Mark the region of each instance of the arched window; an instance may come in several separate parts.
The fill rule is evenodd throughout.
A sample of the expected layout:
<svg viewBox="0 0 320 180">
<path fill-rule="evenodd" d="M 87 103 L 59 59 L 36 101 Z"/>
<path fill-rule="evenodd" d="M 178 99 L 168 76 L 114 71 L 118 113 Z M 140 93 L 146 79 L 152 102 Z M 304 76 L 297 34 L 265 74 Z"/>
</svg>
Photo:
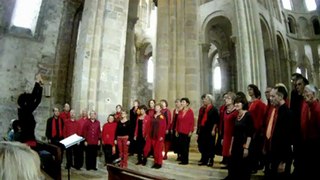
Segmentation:
<svg viewBox="0 0 320 180">
<path fill-rule="evenodd" d="M 319 35 L 320 33 L 320 24 L 318 19 L 316 18 L 312 20 L 312 21 L 314 32 L 315 35 Z"/>
<path fill-rule="evenodd" d="M 221 71 L 220 66 L 218 61 L 218 57 L 219 57 L 218 53 L 213 56 L 212 65 L 212 82 L 213 90 L 216 91 L 220 91 L 221 87 Z"/>
<path fill-rule="evenodd" d="M 292 17 L 288 17 L 288 24 L 289 32 L 295 34 L 296 33 L 295 28 L 295 22 L 293 18 Z"/>
<path fill-rule="evenodd" d="M 35 32 L 38 19 L 41 5 L 42 4 L 42 0 L 16 0 L 15 6 L 14 8 L 12 17 L 10 27 L 17 27 L 25 29 L 30 30 L 32 35 L 34 35 Z"/>
<path fill-rule="evenodd" d="M 306 0 L 304 1 L 308 11 L 312 11 L 316 10 L 317 6 L 315 0 Z"/>
<path fill-rule="evenodd" d="M 147 73 L 147 82 L 149 83 L 153 83 L 154 77 L 154 65 L 152 56 L 148 59 L 147 66 L 148 66 Z"/>
<path fill-rule="evenodd" d="M 282 4 L 283 8 L 288 10 L 292 10 L 292 5 L 291 0 L 282 0 Z"/>
<path fill-rule="evenodd" d="M 221 73 L 220 66 L 216 66 L 215 68 L 214 66 L 213 73 L 214 78 L 213 76 L 213 82 L 214 90 L 220 90 L 221 88 Z"/>
</svg>

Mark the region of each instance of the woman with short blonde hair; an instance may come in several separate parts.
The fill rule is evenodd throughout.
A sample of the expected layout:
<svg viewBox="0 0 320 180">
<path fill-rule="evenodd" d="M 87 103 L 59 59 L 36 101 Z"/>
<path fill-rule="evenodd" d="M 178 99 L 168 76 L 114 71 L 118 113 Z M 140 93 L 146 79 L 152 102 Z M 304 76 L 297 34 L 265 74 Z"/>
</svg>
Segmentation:
<svg viewBox="0 0 320 180">
<path fill-rule="evenodd" d="M 44 179 L 40 169 L 40 160 L 39 155 L 28 146 L 24 144 L 17 142 L 12 142 L 2 141 L 0 144 L 0 179 L 5 180 L 21 180 L 19 179 L 28 180 L 37 180 Z"/>
</svg>

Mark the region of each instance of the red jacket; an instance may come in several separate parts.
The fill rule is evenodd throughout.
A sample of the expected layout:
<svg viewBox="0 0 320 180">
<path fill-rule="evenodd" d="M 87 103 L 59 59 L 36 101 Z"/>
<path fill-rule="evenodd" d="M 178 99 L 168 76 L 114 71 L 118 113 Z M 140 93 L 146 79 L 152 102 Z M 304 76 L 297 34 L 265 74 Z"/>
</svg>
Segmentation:
<svg viewBox="0 0 320 180">
<path fill-rule="evenodd" d="M 161 112 L 165 117 L 166 119 L 166 127 L 167 125 L 166 130 L 172 130 L 172 124 L 173 126 L 172 121 L 172 119 L 170 110 L 167 108 L 166 109 L 162 109 Z"/>
<path fill-rule="evenodd" d="M 84 137 L 88 144 L 91 145 L 98 145 L 98 142 L 100 138 L 101 134 L 100 126 L 100 122 L 97 120 L 96 119 L 93 123 L 91 120 L 89 120 L 85 123 L 83 131 Z"/>
<path fill-rule="evenodd" d="M 264 118 L 266 111 L 266 104 L 265 104 L 259 99 L 257 99 L 253 101 L 249 104 L 249 110 L 248 110 L 250 113 L 254 124 L 255 132 L 255 133 L 260 132 L 262 131 L 262 127 L 263 123 L 265 116 Z"/>
<path fill-rule="evenodd" d="M 80 126 L 79 122 L 75 120 L 73 121 L 70 119 L 66 120 L 65 122 L 63 130 L 65 131 L 63 131 L 63 135 L 65 138 L 70 136 L 74 134 L 76 134 L 81 136 Z"/>
<path fill-rule="evenodd" d="M 302 137 L 305 139 L 319 139 L 320 137 L 320 104 L 318 100 L 317 100 L 308 105 L 305 101 L 302 102 L 301 119 L 301 129 Z"/>
<path fill-rule="evenodd" d="M 157 131 L 158 132 L 157 137 L 159 138 L 154 140 L 160 140 L 161 137 L 164 140 L 165 135 L 166 131 L 166 120 L 163 114 L 161 114 L 156 117 L 152 117 L 154 118 L 152 120 L 151 118 L 147 124 L 146 129 L 146 134 L 147 134 L 146 138 L 150 138 L 151 134 L 153 131 Z M 153 123 L 159 123 L 159 128 L 157 129 L 153 129 Z"/>
<path fill-rule="evenodd" d="M 60 113 L 60 118 L 62 118 L 64 122 L 65 122 L 70 119 L 70 112 L 66 112 L 64 111 Z"/>
<path fill-rule="evenodd" d="M 149 121 L 150 121 L 150 117 L 147 115 L 146 114 L 143 120 L 142 131 L 143 137 L 146 137 L 147 136 L 146 131 L 146 127 Z M 139 116 L 136 121 L 135 131 L 134 136 L 137 137 L 138 135 L 138 121 L 140 121 Z"/>
<path fill-rule="evenodd" d="M 176 130 L 179 133 L 186 134 L 190 134 L 188 133 L 193 132 L 194 128 L 194 114 L 191 108 L 189 108 L 185 113 L 184 110 L 180 111 L 179 112 L 177 121 Z"/>
<path fill-rule="evenodd" d="M 83 133 L 83 129 L 84 125 L 88 120 L 88 118 L 87 117 L 83 117 L 81 118 L 77 121 L 79 125 L 79 129 L 80 133 L 79 131 L 80 134 L 79 135 L 83 137 L 84 136 Z"/>
<path fill-rule="evenodd" d="M 105 145 L 110 145 L 114 146 L 115 135 L 117 126 L 117 122 L 108 123 L 108 122 L 104 124 L 103 127 L 102 131 L 102 135 L 101 140 L 102 138 L 102 144 Z"/>
</svg>

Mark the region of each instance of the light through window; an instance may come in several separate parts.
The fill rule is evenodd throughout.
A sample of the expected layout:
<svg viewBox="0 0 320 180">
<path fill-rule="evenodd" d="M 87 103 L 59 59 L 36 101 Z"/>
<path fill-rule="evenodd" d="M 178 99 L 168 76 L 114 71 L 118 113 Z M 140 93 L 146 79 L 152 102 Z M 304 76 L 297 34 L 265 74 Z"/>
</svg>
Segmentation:
<svg viewBox="0 0 320 180">
<path fill-rule="evenodd" d="M 153 79 L 154 69 L 153 59 L 152 56 L 148 59 L 148 63 L 147 66 L 148 64 L 147 77 L 147 82 L 149 83 L 153 83 Z"/>
<path fill-rule="evenodd" d="M 291 0 L 282 0 L 282 2 L 283 8 L 288 10 L 292 10 L 292 7 Z"/>
<path fill-rule="evenodd" d="M 42 1 L 43 0 L 16 0 L 15 6 L 12 17 L 11 22 L 11 26 L 19 27 L 23 28 L 30 29 L 33 35 L 35 31 L 39 14 Z"/>
<path fill-rule="evenodd" d="M 221 71 L 219 66 L 218 66 L 214 68 L 214 81 L 213 85 L 215 90 L 220 90 L 221 88 Z"/>
<path fill-rule="evenodd" d="M 312 11 L 316 10 L 317 6 L 315 0 L 305 0 L 305 3 L 308 11 Z"/>
</svg>

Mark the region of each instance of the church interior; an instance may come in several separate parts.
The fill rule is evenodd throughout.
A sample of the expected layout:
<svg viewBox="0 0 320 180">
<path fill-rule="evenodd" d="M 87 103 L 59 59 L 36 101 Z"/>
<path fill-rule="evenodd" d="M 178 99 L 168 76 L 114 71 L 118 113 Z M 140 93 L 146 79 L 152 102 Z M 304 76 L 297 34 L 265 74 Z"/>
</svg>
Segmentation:
<svg viewBox="0 0 320 180">
<path fill-rule="evenodd" d="M 196 116 L 201 105 L 201 95 L 205 93 L 213 94 L 218 108 L 222 103 L 222 94 L 228 91 L 242 91 L 246 93 L 248 84 L 255 84 L 263 93 L 267 87 L 282 83 L 287 86 L 288 90 L 292 90 L 290 79 L 292 73 L 300 73 L 316 86 L 320 88 L 320 0 L 143 0 L 0 0 L 0 82 L 3 86 L 0 98 L 0 135 L 6 136 L 11 119 L 17 119 L 17 99 L 22 92 L 31 92 L 34 85 L 36 75 L 40 73 L 44 79 L 42 100 L 34 115 L 37 124 L 35 132 L 37 139 L 45 141 L 46 120 L 51 116 L 53 107 L 61 107 L 68 102 L 78 117 L 82 109 L 95 110 L 101 125 L 105 123 L 109 114 L 115 112 L 116 105 L 121 104 L 128 112 L 136 98 L 143 104 L 147 104 L 149 99 L 166 99 L 169 104 L 168 108 L 173 110 L 175 99 L 185 97 L 190 99 L 190 105 Z M 195 162 L 198 157 L 195 136 L 191 139 L 191 147 Z M 202 172 L 202 168 L 187 167 L 193 173 Z M 224 170 L 218 177 L 222 178 L 226 175 Z M 93 174 L 90 179 L 100 179 Z M 79 175 L 84 179 L 91 175 Z M 159 172 L 167 172 L 169 168 Z M 62 171 L 65 179 L 66 171 Z M 135 164 L 129 162 L 129 167 Z M 263 102 L 267 99 L 262 96 Z M 178 167 L 170 165 L 173 169 Z M 220 170 L 214 172 L 219 174 Z"/>
</svg>

